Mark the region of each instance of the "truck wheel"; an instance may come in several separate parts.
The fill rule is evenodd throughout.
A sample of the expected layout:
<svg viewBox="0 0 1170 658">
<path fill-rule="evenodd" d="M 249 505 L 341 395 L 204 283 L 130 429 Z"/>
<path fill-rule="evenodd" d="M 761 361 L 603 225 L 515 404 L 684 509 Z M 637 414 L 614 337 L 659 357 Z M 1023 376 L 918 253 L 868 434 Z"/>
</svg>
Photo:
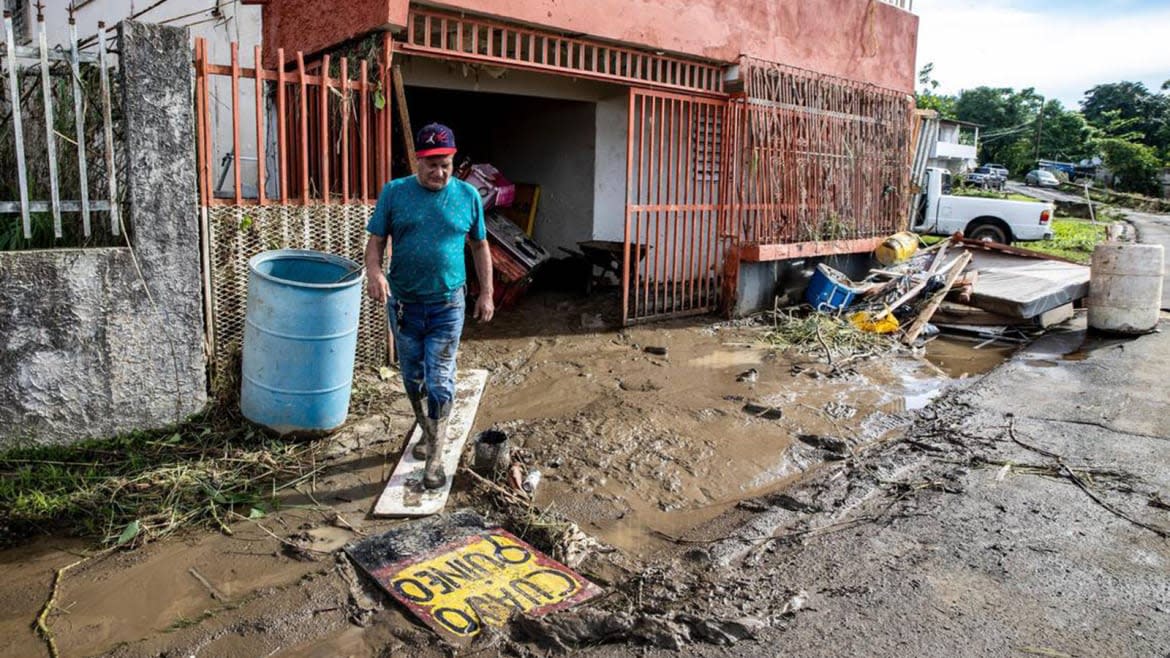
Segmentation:
<svg viewBox="0 0 1170 658">
<path fill-rule="evenodd" d="M 990 222 L 979 222 L 970 227 L 967 237 L 974 240 L 978 240 L 994 242 L 1002 244 L 1010 244 L 1010 237 L 1007 231 L 998 224 Z"/>
</svg>

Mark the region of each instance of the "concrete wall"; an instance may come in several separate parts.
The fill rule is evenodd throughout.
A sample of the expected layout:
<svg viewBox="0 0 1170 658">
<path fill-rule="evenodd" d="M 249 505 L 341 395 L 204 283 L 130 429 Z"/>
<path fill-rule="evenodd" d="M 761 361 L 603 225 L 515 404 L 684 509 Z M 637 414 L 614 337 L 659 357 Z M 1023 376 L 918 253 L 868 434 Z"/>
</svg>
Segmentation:
<svg viewBox="0 0 1170 658">
<path fill-rule="evenodd" d="M 562 76 L 452 62 L 445 62 L 428 58 L 402 56 L 395 58 L 395 62 L 400 64 L 405 84 L 409 86 L 466 91 L 472 91 L 558 99 L 596 102 L 625 92 L 626 87 Z"/>
<path fill-rule="evenodd" d="M 779 297 L 781 307 L 804 303 L 804 295 L 810 279 L 817 264 L 824 263 L 856 280 L 864 278 L 873 263 L 870 254 L 850 254 L 821 258 L 795 259 L 766 262 L 742 262 L 740 268 L 737 295 L 732 308 L 732 316 L 743 317 L 764 310 L 773 308 L 775 298 Z"/>
<path fill-rule="evenodd" d="M 592 238 L 597 240 L 624 241 L 627 174 L 627 145 L 629 100 L 625 93 L 599 101 L 596 105 L 595 185 Z"/>
<path fill-rule="evenodd" d="M 594 194 L 595 104 L 576 101 L 542 100 L 519 105 L 499 119 L 495 150 L 499 168 L 515 180 L 541 184 L 541 190 L 534 239 L 547 250 L 558 256 L 562 255 L 556 247 L 576 248 L 577 242 L 590 239 L 594 232 Z"/>
<path fill-rule="evenodd" d="M 655 0 L 595 0 L 591 2 L 566 2 L 562 0 L 447 0 L 436 5 L 647 48 L 728 62 L 743 54 L 912 93 L 914 88 L 918 17 L 909 12 L 875 0 Z M 326 13 L 315 0 L 271 0 L 265 7 L 266 47 L 315 52 L 343 40 L 378 29 L 405 24 L 409 0 L 353 0 Z"/>
<path fill-rule="evenodd" d="M 133 236 L 134 252 L 127 248 L 0 253 L 0 421 L 0 447 L 23 441 L 66 442 L 170 424 L 206 405 L 205 366 L 202 349 L 202 312 L 195 179 L 191 71 L 185 30 L 128 23 L 121 38 L 127 172 L 127 221 Z"/>
</svg>

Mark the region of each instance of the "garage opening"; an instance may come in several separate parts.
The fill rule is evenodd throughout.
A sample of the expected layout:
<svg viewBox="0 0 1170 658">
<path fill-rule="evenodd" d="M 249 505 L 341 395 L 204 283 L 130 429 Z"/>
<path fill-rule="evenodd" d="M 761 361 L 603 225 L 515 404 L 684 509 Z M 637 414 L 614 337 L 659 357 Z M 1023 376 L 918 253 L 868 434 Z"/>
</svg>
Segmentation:
<svg viewBox="0 0 1170 658">
<path fill-rule="evenodd" d="M 395 57 L 404 79 L 404 93 L 412 130 L 432 121 L 451 126 L 457 139 L 456 168 L 475 166 L 467 180 L 478 186 L 485 201 L 497 275 L 497 304 L 504 312 L 548 287 L 575 298 L 603 296 L 612 301 L 614 314 L 620 313 L 620 272 L 625 223 L 628 90 L 626 86 L 531 72 L 405 56 Z M 394 177 L 411 174 L 399 122 L 395 121 Z M 538 248 L 500 249 L 500 243 L 514 243 L 524 237 Z M 485 179 L 492 168 L 502 177 L 499 193 Z"/>
</svg>

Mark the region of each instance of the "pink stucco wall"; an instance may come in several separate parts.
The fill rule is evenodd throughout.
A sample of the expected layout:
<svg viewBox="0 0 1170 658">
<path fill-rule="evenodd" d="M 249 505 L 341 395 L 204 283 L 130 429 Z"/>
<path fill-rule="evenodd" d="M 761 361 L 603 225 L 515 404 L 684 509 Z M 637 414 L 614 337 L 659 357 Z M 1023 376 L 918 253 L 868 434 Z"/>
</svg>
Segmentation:
<svg viewBox="0 0 1170 658">
<path fill-rule="evenodd" d="M 914 91 L 918 16 L 874 0 L 446 0 L 440 6 L 671 52 L 730 62 L 742 54 L 908 92 Z M 409 0 L 352 0 L 323 12 L 317 0 L 269 0 L 264 12 L 265 36 L 269 45 L 314 52 L 367 31 L 404 23 Z"/>
<path fill-rule="evenodd" d="M 310 55 L 376 30 L 391 29 L 405 25 L 408 5 L 407 0 L 345 0 L 341 2 L 324 3 L 319 0 L 268 0 L 263 9 L 263 37 L 265 66 L 274 66 L 277 48 L 284 47 L 287 60 L 295 60 L 295 54 L 298 50 Z"/>
</svg>

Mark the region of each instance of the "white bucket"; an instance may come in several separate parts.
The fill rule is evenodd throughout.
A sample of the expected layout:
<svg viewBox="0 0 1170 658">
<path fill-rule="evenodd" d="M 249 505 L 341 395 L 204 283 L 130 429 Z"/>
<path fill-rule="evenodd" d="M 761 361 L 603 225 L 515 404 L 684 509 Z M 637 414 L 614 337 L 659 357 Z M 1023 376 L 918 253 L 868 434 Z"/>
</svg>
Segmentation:
<svg viewBox="0 0 1170 658">
<path fill-rule="evenodd" d="M 1162 296 L 1164 251 L 1162 245 L 1134 244 L 1109 242 L 1098 245 L 1092 254 L 1090 289 L 1087 301 L 1089 328 L 1104 331 L 1131 334 L 1143 333 L 1153 330 L 1158 323 Z"/>
</svg>

